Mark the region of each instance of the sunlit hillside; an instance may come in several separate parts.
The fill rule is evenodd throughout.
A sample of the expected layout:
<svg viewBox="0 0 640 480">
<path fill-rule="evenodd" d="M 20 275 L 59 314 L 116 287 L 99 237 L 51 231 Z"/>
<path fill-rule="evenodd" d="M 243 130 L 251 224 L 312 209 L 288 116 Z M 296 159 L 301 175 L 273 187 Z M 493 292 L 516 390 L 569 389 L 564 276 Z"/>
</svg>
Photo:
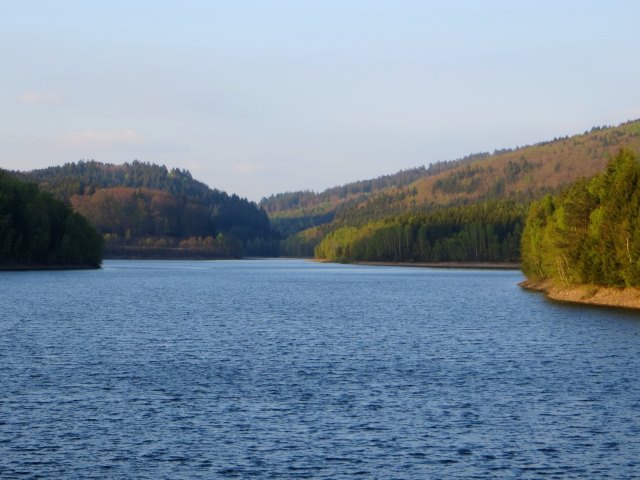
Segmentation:
<svg viewBox="0 0 640 480">
<path fill-rule="evenodd" d="M 422 176 L 412 182 L 402 182 L 405 176 L 398 177 L 398 183 L 350 197 L 346 196 L 329 201 L 327 191 L 320 194 L 307 193 L 307 205 L 314 198 L 323 199 L 322 211 L 301 208 L 270 211 L 274 227 L 289 238 L 282 244 L 282 253 L 289 255 L 318 256 L 328 258 L 355 258 L 371 260 L 415 260 L 432 261 L 499 260 L 518 261 L 520 231 L 528 203 L 548 193 L 556 193 L 579 178 L 593 176 L 602 170 L 610 158 L 623 148 L 640 153 L 640 121 L 632 121 L 613 127 L 596 127 L 585 133 L 519 148 L 498 150 L 491 154 L 470 156 L 453 162 L 438 164 L 437 171 L 421 168 Z M 478 256 L 477 241 L 484 244 L 484 251 L 493 253 Z M 498 210 L 500 215 L 489 215 L 490 210 Z M 345 192 L 352 188 L 351 184 L 342 187 Z M 390 181 L 394 176 L 383 177 Z"/>
<path fill-rule="evenodd" d="M 594 127 L 589 131 L 574 136 L 559 138 L 529 146 L 497 150 L 492 154 L 477 154 L 449 162 L 440 162 L 428 168 L 421 167 L 373 180 L 358 182 L 330 189 L 320 193 L 300 192 L 274 195 L 260 203 L 274 221 L 274 227 L 282 226 L 285 233 L 290 234 L 308 227 L 330 222 L 335 218 L 358 217 L 367 219 L 414 210 L 423 211 L 432 207 L 467 203 L 483 199 L 510 198 L 521 200 L 535 199 L 545 192 L 553 192 L 578 178 L 591 176 L 602 170 L 610 157 L 623 146 L 640 152 L 640 119 L 612 127 Z"/>
</svg>

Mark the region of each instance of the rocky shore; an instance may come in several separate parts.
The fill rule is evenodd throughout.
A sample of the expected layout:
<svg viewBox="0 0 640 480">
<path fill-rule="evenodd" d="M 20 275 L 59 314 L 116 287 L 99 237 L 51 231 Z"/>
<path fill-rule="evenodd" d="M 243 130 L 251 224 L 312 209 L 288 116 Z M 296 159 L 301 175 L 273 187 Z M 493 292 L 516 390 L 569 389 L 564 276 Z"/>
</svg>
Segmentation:
<svg viewBox="0 0 640 480">
<path fill-rule="evenodd" d="M 594 285 L 559 286 L 549 279 L 537 282 L 526 280 L 518 285 L 525 289 L 545 293 L 549 299 L 562 302 L 630 309 L 640 309 L 640 288 L 621 288 L 605 287 Z"/>
</svg>

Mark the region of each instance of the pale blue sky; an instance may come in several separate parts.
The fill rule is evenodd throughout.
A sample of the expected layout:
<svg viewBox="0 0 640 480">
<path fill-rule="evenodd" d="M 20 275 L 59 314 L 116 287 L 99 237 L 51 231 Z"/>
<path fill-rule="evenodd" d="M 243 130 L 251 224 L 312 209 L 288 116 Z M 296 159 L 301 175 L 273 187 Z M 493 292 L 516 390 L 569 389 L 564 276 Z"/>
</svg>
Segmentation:
<svg viewBox="0 0 640 480">
<path fill-rule="evenodd" d="M 261 1 L 57 0 L 5 0 L 0 2 L 0 97 L 2 104 L 0 139 L 0 168 L 31 169 L 90 158 L 115 164 L 135 159 L 189 169 L 195 177 L 212 186 L 256 200 L 271 193 L 303 189 L 321 189 L 439 160 L 454 159 L 473 152 L 518 146 L 640 117 L 640 73 L 638 32 L 640 2 L 633 0 L 446 1 L 388 0 Z"/>
</svg>

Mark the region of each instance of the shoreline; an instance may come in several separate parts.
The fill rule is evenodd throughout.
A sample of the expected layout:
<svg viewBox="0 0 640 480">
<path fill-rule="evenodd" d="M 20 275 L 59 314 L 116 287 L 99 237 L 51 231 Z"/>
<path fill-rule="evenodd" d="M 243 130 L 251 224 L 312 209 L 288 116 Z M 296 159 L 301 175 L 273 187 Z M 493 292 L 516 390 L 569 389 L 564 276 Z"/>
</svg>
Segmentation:
<svg viewBox="0 0 640 480">
<path fill-rule="evenodd" d="M 497 270 L 520 270 L 520 264 L 512 262 L 397 262 L 375 261 L 364 261 L 344 262 L 334 261 L 323 259 L 314 259 L 313 261 L 324 263 L 343 263 L 352 265 L 369 266 L 397 266 L 402 267 L 425 268 L 454 269 L 474 269 Z"/>
<path fill-rule="evenodd" d="M 567 287 L 562 287 L 555 284 L 552 280 L 547 279 L 537 282 L 526 280 L 518 284 L 521 288 L 531 291 L 543 293 L 549 300 L 562 303 L 632 310 L 640 310 L 640 288 L 622 288 L 608 287 L 593 285 L 578 285 Z"/>
<path fill-rule="evenodd" d="M 205 256 L 191 256 L 169 255 L 165 256 L 139 255 L 135 255 L 105 255 L 103 259 L 104 260 L 169 260 L 173 261 L 180 260 L 208 261 L 213 260 L 238 260 L 245 259 L 245 257 L 227 257 L 213 256 L 209 257 Z"/>
<path fill-rule="evenodd" d="M 67 264 L 5 264 L 0 266 L 0 272 L 17 272 L 40 271 L 53 271 L 76 270 L 92 270 L 101 269 L 102 265 L 89 265 Z"/>
</svg>

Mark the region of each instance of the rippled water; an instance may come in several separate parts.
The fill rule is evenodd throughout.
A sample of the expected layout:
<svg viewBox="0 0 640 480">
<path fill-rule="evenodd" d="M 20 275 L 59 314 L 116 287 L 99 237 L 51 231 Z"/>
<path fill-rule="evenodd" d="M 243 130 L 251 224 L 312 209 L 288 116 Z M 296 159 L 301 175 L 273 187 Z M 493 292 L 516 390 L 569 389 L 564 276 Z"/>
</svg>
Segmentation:
<svg viewBox="0 0 640 480">
<path fill-rule="evenodd" d="M 330 265 L 291 260 L 222 262 L 159 262 L 107 261 L 101 271 L 0 273 L 0 478 L 382 478 L 631 478 L 640 476 L 640 314 L 558 305 L 518 288 L 519 272 L 509 272 Z"/>
</svg>

